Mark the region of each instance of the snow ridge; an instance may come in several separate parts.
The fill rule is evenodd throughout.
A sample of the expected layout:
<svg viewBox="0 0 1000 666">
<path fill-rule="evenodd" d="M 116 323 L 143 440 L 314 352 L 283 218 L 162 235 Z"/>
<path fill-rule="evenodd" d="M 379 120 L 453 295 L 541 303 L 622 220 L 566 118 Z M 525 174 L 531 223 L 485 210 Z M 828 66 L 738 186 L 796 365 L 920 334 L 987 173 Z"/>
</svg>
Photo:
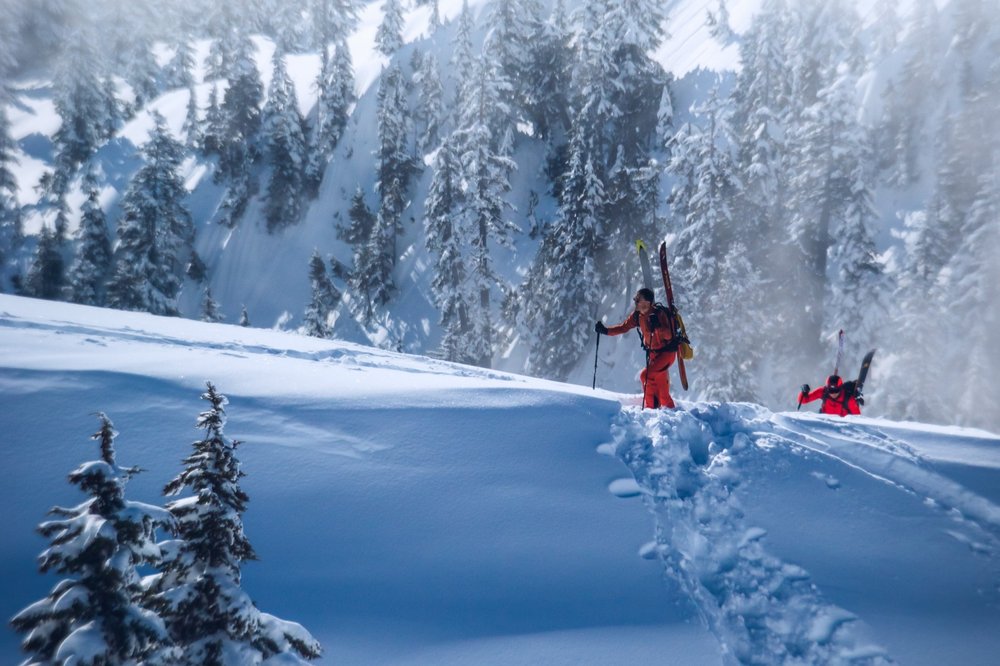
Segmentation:
<svg viewBox="0 0 1000 666">
<path fill-rule="evenodd" d="M 734 492 L 741 479 L 740 462 L 756 448 L 752 438 L 771 430 L 765 410 L 749 405 L 709 403 L 690 410 L 658 411 L 624 408 L 613 426 L 615 452 L 634 473 L 647 505 L 656 518 L 656 541 L 643 549 L 643 557 L 659 558 L 668 574 L 692 600 L 705 623 L 719 641 L 725 664 L 893 664 L 885 650 L 866 639 L 864 627 L 853 614 L 826 601 L 805 570 L 769 554 L 762 543 L 766 531 L 749 523 Z"/>
</svg>

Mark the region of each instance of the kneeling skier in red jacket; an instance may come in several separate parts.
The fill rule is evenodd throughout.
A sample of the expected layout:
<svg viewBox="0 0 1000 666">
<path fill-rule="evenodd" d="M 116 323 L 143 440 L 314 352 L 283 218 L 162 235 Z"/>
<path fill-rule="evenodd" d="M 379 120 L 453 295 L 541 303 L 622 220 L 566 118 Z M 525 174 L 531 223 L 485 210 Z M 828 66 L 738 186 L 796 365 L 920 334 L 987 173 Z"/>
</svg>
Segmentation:
<svg viewBox="0 0 1000 666">
<path fill-rule="evenodd" d="M 812 390 L 808 385 L 803 385 L 800 395 L 800 405 L 822 398 L 820 413 L 842 416 L 853 415 L 860 415 L 860 408 L 854 388 L 854 381 L 845 384 L 839 375 L 831 375 L 827 380 L 826 385 Z"/>
</svg>

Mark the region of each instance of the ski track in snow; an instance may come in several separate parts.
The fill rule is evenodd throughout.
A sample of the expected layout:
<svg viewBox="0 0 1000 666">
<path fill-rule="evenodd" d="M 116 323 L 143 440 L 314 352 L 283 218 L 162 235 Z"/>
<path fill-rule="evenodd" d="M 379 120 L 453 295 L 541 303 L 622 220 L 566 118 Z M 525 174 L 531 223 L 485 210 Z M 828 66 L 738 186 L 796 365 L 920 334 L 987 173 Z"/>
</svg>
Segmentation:
<svg viewBox="0 0 1000 666">
<path fill-rule="evenodd" d="M 891 655 L 871 641 L 869 629 L 853 613 L 828 602 L 803 568 L 783 562 L 767 552 L 762 543 L 767 531 L 750 524 L 734 492 L 743 475 L 744 460 L 778 447 L 794 450 L 804 448 L 837 461 L 881 482 L 923 498 L 925 505 L 940 510 L 957 525 L 946 533 L 978 555 L 991 558 L 1000 550 L 1000 507 L 929 469 L 913 448 L 868 424 L 817 417 L 773 414 L 755 405 L 707 403 L 665 412 L 624 407 L 613 427 L 613 444 L 598 451 L 619 456 L 633 472 L 640 491 L 656 521 L 656 539 L 639 549 L 641 558 L 661 560 L 666 572 L 694 602 L 704 622 L 719 639 L 725 662 L 737 664 L 894 664 Z M 831 475 L 811 473 L 831 489 L 840 488 L 840 481 Z M 623 495 L 628 486 L 619 480 L 608 490 Z"/>
<path fill-rule="evenodd" d="M 869 426 L 862 426 L 851 421 L 836 422 L 821 418 L 809 419 L 808 426 L 804 420 L 778 414 L 771 417 L 775 436 L 783 437 L 789 446 L 805 446 L 814 451 L 838 460 L 873 477 L 924 498 L 925 502 L 946 512 L 955 520 L 974 527 L 991 543 L 990 554 L 1000 552 L 1000 507 L 970 491 L 961 485 L 928 469 L 919 455 L 904 443 Z"/>
</svg>

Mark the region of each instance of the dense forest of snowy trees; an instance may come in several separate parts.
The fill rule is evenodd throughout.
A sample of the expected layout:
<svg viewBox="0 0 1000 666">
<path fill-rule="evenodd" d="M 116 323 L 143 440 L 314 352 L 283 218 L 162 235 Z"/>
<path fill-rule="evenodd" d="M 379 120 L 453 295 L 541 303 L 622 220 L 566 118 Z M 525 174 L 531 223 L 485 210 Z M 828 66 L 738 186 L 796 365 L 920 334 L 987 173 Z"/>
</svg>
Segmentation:
<svg viewBox="0 0 1000 666">
<path fill-rule="evenodd" d="M 717 39 L 739 45 L 739 70 L 714 77 L 684 109 L 677 104 L 678 79 L 653 56 L 672 30 L 661 3 L 650 0 L 489 0 L 478 14 L 467 5 L 446 25 L 432 0 L 426 41 L 407 50 L 403 30 L 410 2 L 386 0 L 374 39 L 385 64 L 374 87 L 376 114 L 356 118 L 355 67 L 347 44 L 363 7 L 354 0 L 140 3 L 70 1 L 4 4 L 0 11 L 0 288 L 28 295 L 176 315 L 182 288 L 204 294 L 201 317 L 219 320 L 194 239 L 207 222 L 239 227 L 256 206 L 269 234 L 294 234 L 322 182 L 339 167 L 330 161 L 350 122 L 372 124 L 374 164 L 370 189 L 348 184 L 349 219 L 337 223 L 337 239 L 350 245 L 353 265 L 343 266 L 322 249 L 293 271 L 312 286 L 310 302 L 288 303 L 308 334 L 337 338 L 339 317 L 352 317 L 365 332 L 387 327 L 404 278 L 398 267 L 407 220 L 416 216 L 431 274 L 424 297 L 439 311 L 431 348 L 417 350 L 487 367 L 516 346 L 525 372 L 558 379 L 572 378 L 590 353 L 593 322 L 637 277 L 630 251 L 636 238 L 670 238 L 678 296 L 697 354 L 691 366 L 692 391 L 702 398 L 788 404 L 797 386 L 825 369 L 833 332 L 847 329 L 850 359 L 878 346 L 880 408 L 887 415 L 1000 427 L 1000 400 L 990 381 L 1000 373 L 1000 353 L 990 337 L 1000 318 L 1000 36 L 999 0 L 914 0 L 902 12 L 890 1 L 832 0 L 763 0 L 747 30 L 735 34 L 722 1 L 707 15 Z M 212 83 L 208 97 L 189 96 L 183 136 L 173 137 L 158 121 L 118 204 L 102 210 L 91 158 L 129 120 L 165 91 Z M 52 137 L 52 162 L 37 186 L 44 196 L 29 207 L 17 201 L 19 170 L 6 107 L 18 104 L 18 78 L 47 75 L 61 124 Z M 190 157 L 210 165 L 223 201 L 203 219 L 193 219 L 177 169 Z M 287 56 L 319 53 L 316 107 L 300 114 Z M 515 245 L 533 251 L 516 281 L 495 265 Z M 255 40 L 262 36 L 276 45 L 266 87 Z M 73 188 L 84 194 L 75 233 L 67 229 Z M 22 230 L 28 212 L 45 221 L 37 236 Z M 525 181 L 532 187 L 532 210 L 514 210 L 513 200 L 526 200 Z M 194 60 L 198 41 L 209 43 L 205 63 Z M 523 154 L 542 155 L 543 166 L 517 161 Z M 378 344 L 398 344 L 398 338 L 371 336 Z"/>
</svg>

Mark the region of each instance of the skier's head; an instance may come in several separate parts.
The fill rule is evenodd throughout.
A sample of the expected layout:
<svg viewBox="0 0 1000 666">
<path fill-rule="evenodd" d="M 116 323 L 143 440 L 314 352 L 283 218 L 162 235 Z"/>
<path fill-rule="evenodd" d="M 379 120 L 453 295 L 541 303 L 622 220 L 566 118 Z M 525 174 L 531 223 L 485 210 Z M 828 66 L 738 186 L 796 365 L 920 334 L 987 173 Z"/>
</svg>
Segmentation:
<svg viewBox="0 0 1000 666">
<path fill-rule="evenodd" d="M 830 375 L 827 380 L 827 388 L 832 391 L 839 391 L 843 384 L 843 381 L 841 377 L 837 375 Z"/>
<path fill-rule="evenodd" d="M 637 291 L 635 296 L 633 300 L 637 306 L 642 301 L 653 303 L 655 299 L 655 296 L 652 290 L 648 288 L 642 288 Z"/>
</svg>

